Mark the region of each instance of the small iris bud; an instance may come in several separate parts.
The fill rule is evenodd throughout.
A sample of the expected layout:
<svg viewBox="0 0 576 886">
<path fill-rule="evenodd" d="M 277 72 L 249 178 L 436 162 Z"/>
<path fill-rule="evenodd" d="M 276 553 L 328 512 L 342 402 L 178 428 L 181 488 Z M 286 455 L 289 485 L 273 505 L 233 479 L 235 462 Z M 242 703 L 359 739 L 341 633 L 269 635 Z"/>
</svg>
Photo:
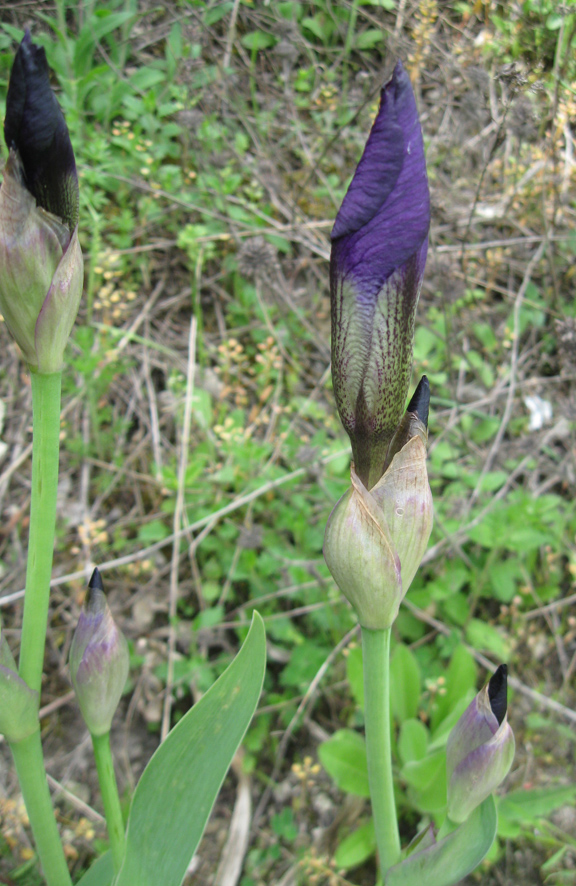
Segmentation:
<svg viewBox="0 0 576 886">
<path fill-rule="evenodd" d="M 78 310 L 83 287 L 83 260 L 78 240 L 77 225 L 79 210 L 78 180 L 73 152 L 64 117 L 50 86 L 49 73 L 44 49 L 34 45 L 27 31 L 15 57 L 8 90 L 4 133 L 9 155 L 0 192 L 0 310 L 29 367 L 39 373 L 52 373 L 61 370 L 64 350 Z"/>
<path fill-rule="evenodd" d="M 433 506 L 426 468 L 427 408 L 429 397 L 422 397 L 422 388 L 428 389 L 428 382 L 424 377 L 401 425 L 411 436 L 394 455 L 386 471 L 379 481 L 369 491 L 358 476 L 353 465 L 351 471 L 352 488 L 339 500 L 328 519 L 324 543 L 324 556 L 329 569 L 340 589 L 356 611 L 361 627 L 375 630 L 383 630 L 391 626 L 424 555 L 432 528 Z M 402 432 L 398 436 L 399 443 L 403 438 Z"/>
<path fill-rule="evenodd" d="M 331 235 L 332 244 L 330 270 L 332 341 L 332 376 L 337 407 L 344 427 L 350 437 L 356 474 L 369 491 L 383 474 L 390 441 L 396 431 L 404 409 L 411 371 L 415 317 L 426 262 L 430 216 L 430 202 L 423 142 L 415 99 L 408 76 L 399 62 L 391 79 L 382 90 L 380 108 L 354 176 L 337 216 Z"/>
<path fill-rule="evenodd" d="M 18 676 L 16 664 L 4 634 L 0 626 L 0 734 L 4 735 L 9 743 L 16 743 L 30 736 L 39 728 L 38 717 L 39 697 L 38 692 L 31 690 L 24 681 Z"/>
<path fill-rule="evenodd" d="M 70 653 L 70 674 L 82 715 L 92 735 L 98 736 L 108 733 L 127 679 L 129 668 L 129 657 L 126 639 L 115 623 L 105 597 L 100 572 L 95 569 L 89 583 L 85 601 L 72 642 Z"/>
<path fill-rule="evenodd" d="M 454 823 L 462 823 L 480 803 L 499 786 L 509 772 L 514 757 L 515 743 L 513 732 L 507 720 L 507 665 L 501 665 L 486 686 L 480 691 L 453 728 L 447 743 L 448 815 Z"/>
</svg>

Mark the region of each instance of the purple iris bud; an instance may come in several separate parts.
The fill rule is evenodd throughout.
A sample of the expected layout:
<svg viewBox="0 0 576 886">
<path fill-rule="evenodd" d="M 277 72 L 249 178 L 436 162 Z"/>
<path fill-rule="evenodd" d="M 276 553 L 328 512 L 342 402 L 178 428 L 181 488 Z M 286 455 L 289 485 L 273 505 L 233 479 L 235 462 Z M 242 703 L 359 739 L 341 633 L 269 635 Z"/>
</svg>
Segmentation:
<svg viewBox="0 0 576 886">
<path fill-rule="evenodd" d="M 70 674 L 82 715 L 92 735 L 102 735 L 108 732 L 127 679 L 129 668 L 129 657 L 126 639 L 114 621 L 104 593 L 100 572 L 95 569 L 89 583 L 85 601 L 72 642 L 70 652 Z"/>
<path fill-rule="evenodd" d="M 350 436 L 356 473 L 369 490 L 383 475 L 389 445 L 404 411 L 412 363 L 415 315 L 425 267 L 430 219 L 430 202 L 423 142 L 416 104 L 409 78 L 399 61 L 391 79 L 382 90 L 380 108 L 355 174 L 339 211 L 331 234 L 332 246 L 330 269 L 332 336 L 332 373 L 337 406 L 345 429 Z"/>
<path fill-rule="evenodd" d="M 78 238 L 79 192 L 74 156 L 64 117 L 50 86 L 49 72 L 44 49 L 33 44 L 27 31 L 15 56 L 8 90 L 4 131 L 9 153 L 0 190 L 0 311 L 28 366 L 37 373 L 48 374 L 61 371 L 65 347 L 79 308 L 83 285 L 83 260 Z"/>
<path fill-rule="evenodd" d="M 6 115 L 4 123 L 4 135 L 7 146 L 19 153 L 22 163 L 26 186 L 40 207 L 63 220 L 72 233 L 78 220 L 79 208 L 79 190 L 74 154 L 66 123 L 58 102 L 50 86 L 49 71 L 44 48 L 34 44 L 27 29 L 15 57 L 10 77 L 6 106 Z"/>
<path fill-rule="evenodd" d="M 448 815 L 453 822 L 460 823 L 466 820 L 472 811 L 504 780 L 513 762 L 515 747 L 514 735 L 507 719 L 507 665 L 500 665 L 489 682 L 477 695 L 460 718 L 449 736 L 447 747 Z"/>
</svg>

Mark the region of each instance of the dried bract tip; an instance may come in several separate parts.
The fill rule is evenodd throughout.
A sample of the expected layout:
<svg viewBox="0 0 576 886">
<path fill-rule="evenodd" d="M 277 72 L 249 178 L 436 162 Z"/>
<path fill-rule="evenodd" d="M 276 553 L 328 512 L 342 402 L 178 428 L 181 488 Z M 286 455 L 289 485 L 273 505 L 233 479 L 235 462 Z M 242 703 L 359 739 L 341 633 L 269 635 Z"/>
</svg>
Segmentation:
<svg viewBox="0 0 576 886">
<path fill-rule="evenodd" d="M 417 419 L 423 423 L 426 428 L 428 427 L 428 421 L 430 401 L 430 386 L 427 376 L 423 375 L 408 405 L 406 412 L 414 415 Z"/>
<path fill-rule="evenodd" d="M 488 686 L 488 696 L 492 712 L 496 717 L 500 725 L 507 713 L 507 665 L 502 663 L 498 668 L 490 680 Z"/>
</svg>

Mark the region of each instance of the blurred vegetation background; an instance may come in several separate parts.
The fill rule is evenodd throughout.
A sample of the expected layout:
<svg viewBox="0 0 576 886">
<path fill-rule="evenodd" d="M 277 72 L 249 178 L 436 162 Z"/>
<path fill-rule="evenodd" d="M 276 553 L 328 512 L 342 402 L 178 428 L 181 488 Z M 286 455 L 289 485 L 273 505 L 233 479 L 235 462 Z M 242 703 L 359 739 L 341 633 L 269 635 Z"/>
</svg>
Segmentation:
<svg viewBox="0 0 576 886">
<path fill-rule="evenodd" d="M 334 586 L 322 558 L 323 529 L 331 508 L 348 486 L 349 446 L 336 414 L 329 373 L 329 232 L 369 131 L 383 83 L 400 57 L 410 72 L 421 114 L 432 197 L 430 252 L 417 321 L 413 383 L 425 372 L 432 387 L 429 464 L 436 516 L 431 545 L 394 628 L 393 693 L 395 763 L 403 842 L 444 811 L 444 745 L 448 729 L 488 675 L 487 664 L 507 661 L 514 680 L 508 707 L 518 751 L 500 806 L 500 836 L 483 868 L 469 884 L 576 883 L 575 740 L 576 602 L 576 342 L 575 257 L 576 3 L 572 0 L 460 0 L 274 0 L 5 2 L 0 22 L 0 116 L 15 48 L 27 26 L 46 52 L 75 149 L 81 184 L 80 234 L 86 261 L 86 291 L 64 373 L 60 499 L 44 694 L 43 737 L 67 852 L 77 874 L 104 845 L 100 803 L 86 733 L 68 688 L 67 654 L 91 566 L 100 567 L 115 614 L 131 643 L 132 675 L 113 735 L 126 809 L 134 783 L 160 738 L 229 664 L 256 607 L 267 622 L 269 664 L 262 702 L 190 871 L 187 884 L 266 886 L 373 884 L 375 871 L 362 738 L 361 659 L 353 614 Z M 0 613 L 14 651 L 18 647 L 30 487 L 31 409 L 29 379 L 4 326 L 0 323 Z M 6 745 L 0 745 L 0 880 L 21 885 L 40 882 Z M 241 832 L 231 852 L 244 866 L 234 874 L 223 852 L 234 807 Z"/>
</svg>

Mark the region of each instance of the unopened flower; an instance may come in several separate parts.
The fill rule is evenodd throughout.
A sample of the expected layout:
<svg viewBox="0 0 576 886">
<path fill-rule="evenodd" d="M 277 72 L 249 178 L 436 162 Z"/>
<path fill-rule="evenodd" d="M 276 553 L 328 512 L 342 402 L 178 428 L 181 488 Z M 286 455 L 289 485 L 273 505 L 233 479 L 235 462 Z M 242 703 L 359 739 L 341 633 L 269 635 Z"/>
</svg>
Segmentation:
<svg viewBox="0 0 576 886">
<path fill-rule="evenodd" d="M 507 665 L 500 665 L 489 682 L 477 695 L 460 718 L 450 734 L 447 745 L 448 817 L 457 824 L 465 821 L 473 810 L 490 794 L 495 790 L 508 774 L 514 758 L 515 742 L 513 733 L 507 719 Z"/>
<path fill-rule="evenodd" d="M 77 232 L 79 206 L 78 181 L 73 152 L 64 117 L 50 86 L 49 73 L 44 49 L 33 44 L 27 31 L 15 57 L 8 90 L 4 133 L 9 155 L 0 192 L 0 310 L 30 369 L 43 373 L 51 373 L 61 369 L 64 350 L 79 307 L 83 282 L 83 263 Z"/>
<path fill-rule="evenodd" d="M 86 598 L 70 648 L 70 674 L 82 715 L 92 735 L 102 735 L 108 732 L 127 679 L 129 668 L 129 659 L 127 641 L 115 623 L 106 600 L 99 570 L 95 569 L 89 583 Z"/>
<path fill-rule="evenodd" d="M 0 734 L 4 735 L 9 743 L 15 743 L 28 737 L 39 728 L 38 717 L 38 692 L 31 690 L 17 672 L 17 667 L 4 633 L 0 624 Z"/>
<path fill-rule="evenodd" d="M 332 246 L 330 269 L 332 338 L 332 371 L 335 395 L 340 417 L 351 441 L 356 473 L 366 488 L 370 489 L 382 477 L 388 448 L 404 410 L 412 362 L 415 314 L 426 261 L 430 215 L 430 204 L 423 141 L 415 100 L 408 76 L 399 62 L 391 79 L 382 90 L 380 108 L 358 167 L 339 211 L 331 234 Z"/>
<path fill-rule="evenodd" d="M 390 627 L 398 614 L 399 607 L 415 575 L 427 546 L 433 522 L 433 507 L 426 467 L 426 446 L 429 391 L 427 378 L 423 377 L 403 419 L 395 439 L 399 446 L 384 474 L 369 491 L 352 466 L 351 473 L 352 487 L 338 502 L 329 517 L 324 539 L 324 557 L 334 579 L 355 610 L 362 628 L 382 630 Z"/>
</svg>

